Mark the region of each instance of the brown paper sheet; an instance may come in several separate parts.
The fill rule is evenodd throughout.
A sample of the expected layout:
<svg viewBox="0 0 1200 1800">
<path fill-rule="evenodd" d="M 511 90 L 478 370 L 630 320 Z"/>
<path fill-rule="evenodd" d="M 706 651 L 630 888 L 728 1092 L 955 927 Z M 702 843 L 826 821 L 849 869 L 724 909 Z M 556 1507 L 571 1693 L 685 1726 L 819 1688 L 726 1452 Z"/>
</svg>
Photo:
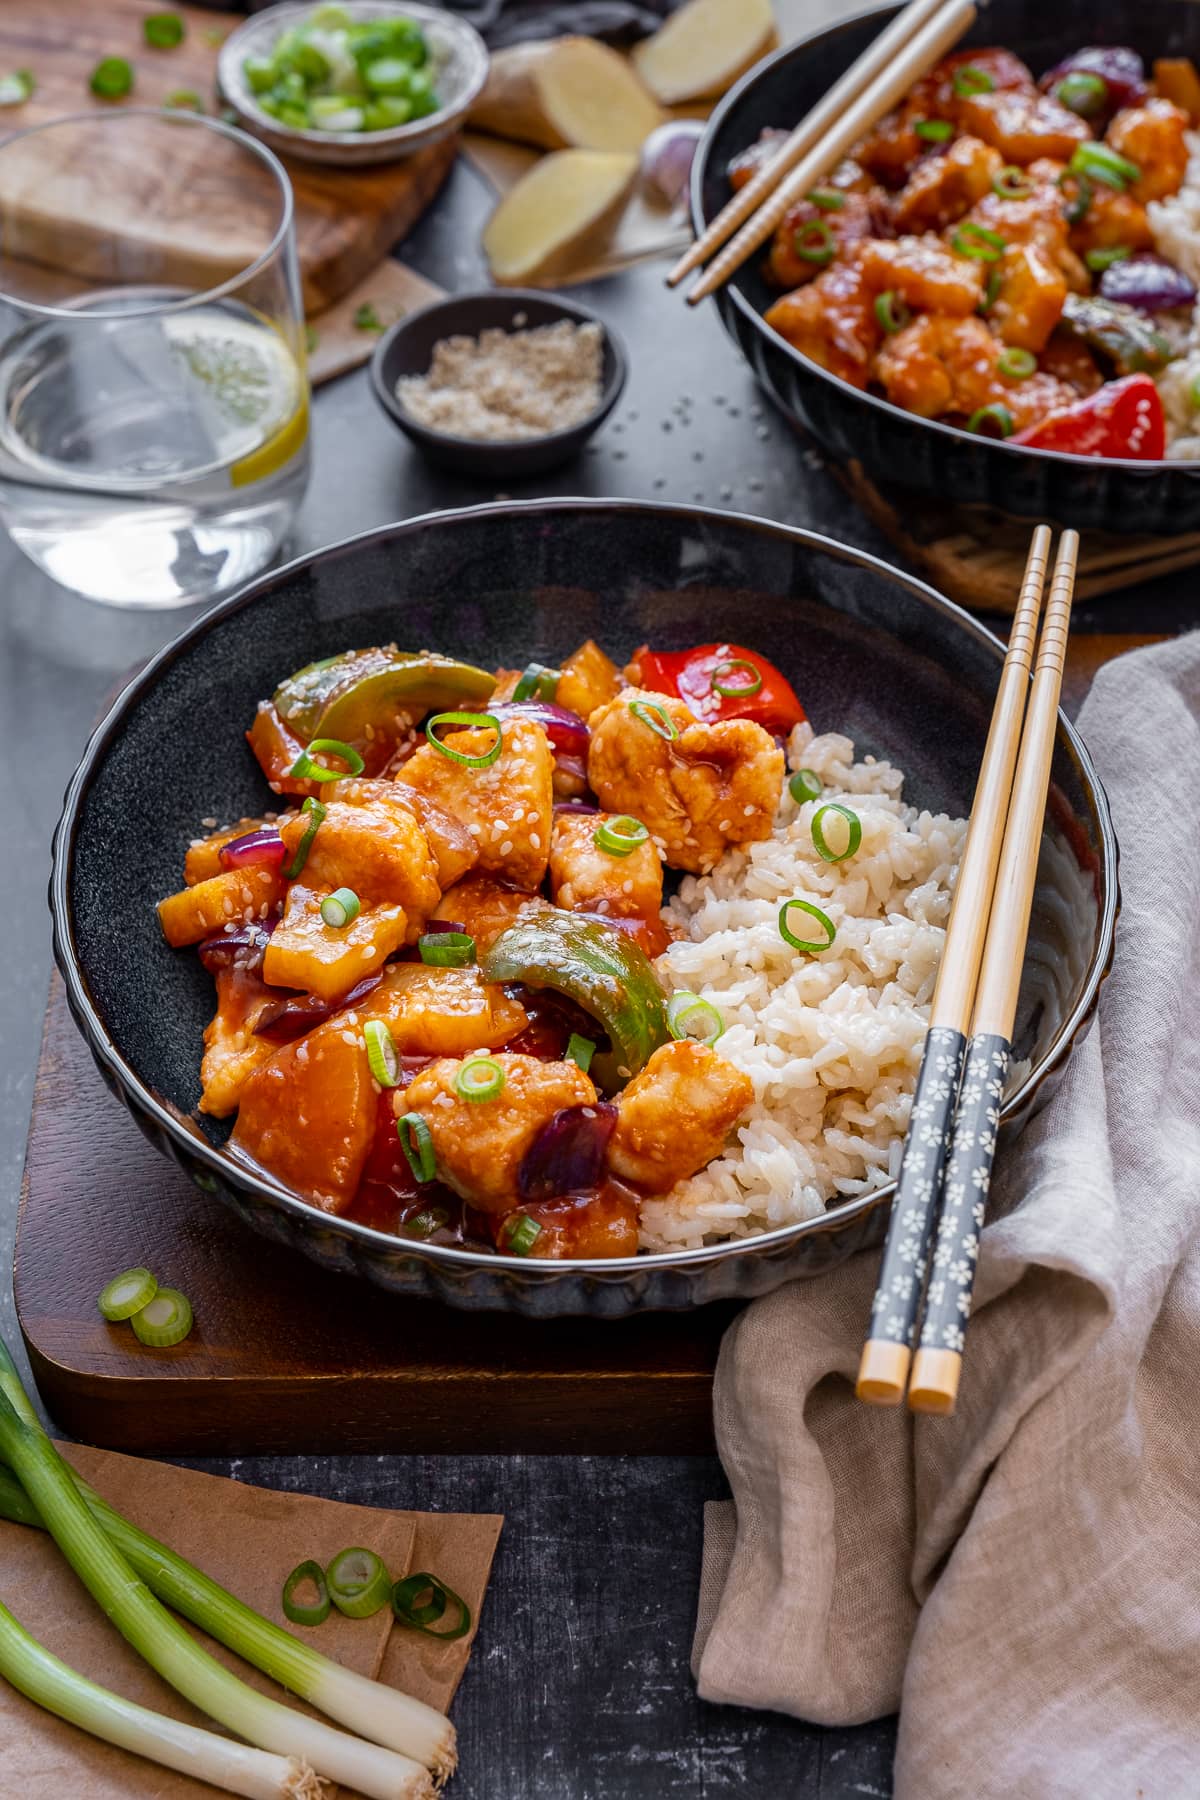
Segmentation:
<svg viewBox="0 0 1200 1800">
<path fill-rule="evenodd" d="M 389 1611 L 369 1621 L 351 1621 L 335 1613 L 316 1631 L 287 1627 L 324 1653 L 365 1676 L 382 1678 L 444 1710 L 457 1688 L 469 1656 L 502 1519 L 494 1515 L 434 1515 L 389 1511 L 262 1489 L 150 1461 L 77 1446 L 62 1446 L 71 1463 L 117 1510 L 196 1564 L 266 1616 L 286 1626 L 280 1607 L 282 1582 L 295 1564 L 311 1556 L 324 1564 L 340 1549 L 358 1542 L 377 1551 L 396 1575 L 424 1568 L 443 1576 L 471 1606 L 475 1626 L 466 1638 L 442 1645 L 394 1625 Z M 45 1533 L 0 1521 L 0 1598 L 35 1637 L 72 1667 L 126 1697 L 181 1720 L 216 1729 L 156 1676 L 107 1621 Z M 207 1785 L 112 1748 L 47 1714 L 0 1680 L 0 1744 L 4 1745 L 0 1795 L 18 1800 L 199 1800 L 215 1791 Z M 198 1632 L 204 1646 L 251 1685 L 285 1700 L 282 1689 Z"/>
</svg>

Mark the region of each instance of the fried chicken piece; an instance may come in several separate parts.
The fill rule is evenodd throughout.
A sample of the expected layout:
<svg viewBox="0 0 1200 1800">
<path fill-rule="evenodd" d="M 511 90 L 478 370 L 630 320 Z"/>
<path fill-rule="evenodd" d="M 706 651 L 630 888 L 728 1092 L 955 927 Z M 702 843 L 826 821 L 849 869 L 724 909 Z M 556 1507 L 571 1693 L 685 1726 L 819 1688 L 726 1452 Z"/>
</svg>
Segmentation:
<svg viewBox="0 0 1200 1800">
<path fill-rule="evenodd" d="M 474 873 L 445 893 L 433 915 L 435 919 L 458 922 L 475 941 L 478 956 L 484 955 L 498 936 L 519 918 L 531 913 L 548 910 L 550 903 L 539 894 L 528 893 L 503 884 L 484 874 Z"/>
<path fill-rule="evenodd" d="M 593 717 L 588 767 L 589 781 L 604 807 L 615 813 L 632 813 L 646 824 L 670 866 L 698 873 L 711 868 L 731 845 L 766 839 L 771 834 L 784 774 L 784 755 L 763 727 L 749 720 L 724 720 L 709 724 L 696 721 L 688 706 L 677 697 L 631 689 Z M 633 705 L 645 706 L 654 719 L 665 714 L 676 734 L 668 738 L 630 712 Z"/>
<path fill-rule="evenodd" d="M 434 860 L 439 887 L 443 890 L 458 881 L 476 865 L 479 848 L 466 826 L 417 790 L 391 779 L 370 779 L 359 777 L 341 781 L 327 790 L 329 798 L 354 806 L 363 806 L 378 803 L 391 808 L 401 807 L 415 818 L 424 834 Z"/>
<path fill-rule="evenodd" d="M 832 259 L 821 261 L 801 254 L 804 247 L 823 255 L 829 248 L 836 257 L 871 236 L 877 226 L 877 209 L 868 194 L 849 193 L 840 208 L 824 210 L 808 199 L 802 199 L 787 211 L 775 232 L 764 273 L 771 285 L 790 290 L 815 279 Z M 831 245 L 824 243 L 826 233 L 832 241 Z"/>
<path fill-rule="evenodd" d="M 535 1057 L 500 1051 L 491 1057 L 504 1073 L 504 1085 L 493 1099 L 465 1100 L 454 1085 L 464 1063 L 455 1059 L 439 1059 L 420 1072 L 403 1092 L 397 1092 L 393 1102 L 397 1117 L 415 1110 L 429 1126 L 439 1177 L 469 1202 L 488 1212 L 509 1212 L 517 1199 L 517 1180 L 521 1161 L 543 1127 L 561 1109 L 596 1103 L 597 1092 L 589 1077 L 572 1062 L 544 1062 Z"/>
<path fill-rule="evenodd" d="M 929 152 L 929 143 L 915 130 L 918 121 L 942 119 L 970 131 L 962 117 L 963 96 L 955 92 L 955 80 L 965 67 L 980 71 L 995 91 L 1034 94 L 1037 87 L 1029 70 L 1012 52 L 999 48 L 986 48 L 955 53 L 940 62 L 909 91 L 902 104 L 885 117 L 852 152 L 873 177 L 892 190 L 902 187 Z"/>
<path fill-rule="evenodd" d="M 710 1047 L 684 1038 L 659 1047 L 619 1096 L 617 1123 L 607 1157 L 614 1173 L 648 1191 L 661 1194 L 708 1164 L 723 1148 L 729 1133 L 754 1099 L 750 1078 Z"/>
<path fill-rule="evenodd" d="M 548 864 L 553 795 L 553 754 L 542 727 L 524 718 L 506 720 L 502 728 L 503 746 L 500 756 L 486 767 L 472 767 L 447 757 L 427 743 L 398 770 L 396 784 L 414 788 L 466 825 L 478 846 L 478 866 L 530 890 L 539 886 Z M 444 741 L 451 750 L 474 757 L 484 756 L 494 743 L 492 728 L 471 728 L 448 733 Z"/>
<path fill-rule="evenodd" d="M 1102 183 L 1091 182 L 1089 199 L 1083 217 L 1069 227 L 1069 244 L 1081 258 L 1091 249 L 1125 246 L 1132 250 L 1153 248 L 1153 236 L 1145 206 L 1128 191 L 1118 191 Z M 1079 198 L 1078 178 L 1069 175 L 1064 181 L 1064 194 L 1069 204 Z"/>
<path fill-rule="evenodd" d="M 1077 397 L 1072 389 L 1054 378 L 1039 372 L 1023 381 L 1004 379 L 997 367 L 1003 347 L 980 318 L 955 319 L 928 315 L 919 318 L 887 340 L 877 360 L 876 372 L 892 402 L 929 419 L 951 413 L 969 417 L 981 407 L 999 402 L 1012 414 L 1015 429 L 1020 430 Z"/>
<path fill-rule="evenodd" d="M 1036 243 L 1010 245 L 994 267 L 999 280 L 997 292 L 988 314 L 989 321 L 1005 344 L 1039 352 L 1061 319 L 1068 288 L 1064 273 Z"/>
<path fill-rule="evenodd" d="M 362 783 L 354 805 L 338 798 L 325 802 L 325 815 L 312 839 L 303 870 L 306 883 L 332 890 L 345 885 L 353 889 L 362 904 L 387 903 L 403 906 L 416 930 L 436 906 L 441 894 L 437 866 L 424 831 L 411 810 L 396 795 L 393 782 Z M 285 821 L 279 830 L 286 847 L 285 866 L 290 865 L 311 823 L 309 814 L 300 813 Z M 364 797 L 361 787 L 374 790 Z"/>
<path fill-rule="evenodd" d="M 1188 162 L 1188 148 L 1185 137 L 1190 121 L 1185 110 L 1164 99 L 1152 97 L 1140 105 L 1119 111 L 1109 125 L 1105 139 L 1112 148 L 1138 166 L 1140 173 L 1128 190 L 1133 199 L 1143 204 L 1173 195 L 1182 185 Z"/>
<path fill-rule="evenodd" d="M 892 219 L 898 233 L 909 233 L 940 229 L 958 219 L 990 191 L 993 179 L 1003 165 L 999 151 L 969 135 L 960 137 L 940 152 L 925 158 L 917 164 L 903 189 L 893 202 Z"/>
<path fill-rule="evenodd" d="M 866 281 L 858 259 L 836 261 L 808 285 L 783 296 L 768 309 L 764 320 L 790 344 L 824 369 L 862 390 L 867 385 L 872 357 L 882 334 L 874 309 L 875 293 Z"/>
<path fill-rule="evenodd" d="M 875 294 L 892 289 L 906 305 L 918 310 L 962 317 L 976 312 L 983 293 L 983 277 L 979 263 L 957 255 L 931 236 L 905 236 L 894 241 L 870 240 L 859 253 L 864 280 Z"/>
<path fill-rule="evenodd" d="M 555 904 L 565 909 L 604 912 L 620 917 L 656 918 L 662 904 L 662 862 L 654 843 L 648 839 L 626 855 L 615 855 L 599 847 L 595 840 L 596 830 L 614 816 L 603 814 L 562 814 L 554 822 L 550 861 L 551 891 Z"/>
<path fill-rule="evenodd" d="M 1046 156 L 1067 162 L 1077 146 L 1092 135 L 1086 122 L 1047 93 L 999 90 L 963 97 L 958 104 L 958 121 L 963 129 L 998 149 L 1005 162 L 1024 166 Z"/>
</svg>

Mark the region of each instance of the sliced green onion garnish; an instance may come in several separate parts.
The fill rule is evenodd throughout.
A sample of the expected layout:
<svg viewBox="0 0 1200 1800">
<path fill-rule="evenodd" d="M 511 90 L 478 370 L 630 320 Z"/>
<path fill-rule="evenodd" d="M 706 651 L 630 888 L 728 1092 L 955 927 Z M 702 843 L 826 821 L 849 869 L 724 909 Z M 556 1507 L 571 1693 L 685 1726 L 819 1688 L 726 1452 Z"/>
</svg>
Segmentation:
<svg viewBox="0 0 1200 1800">
<path fill-rule="evenodd" d="M 915 122 L 913 128 L 916 135 L 925 141 L 940 143 L 946 142 L 952 137 L 954 128 L 950 121 L 923 119 Z"/>
<path fill-rule="evenodd" d="M 1006 240 L 1000 234 L 969 220 L 954 232 L 951 246 L 962 255 L 975 260 L 986 262 L 998 262 L 1006 247 Z"/>
<path fill-rule="evenodd" d="M 501 754 L 503 740 L 500 722 L 493 714 L 465 712 L 444 712 L 433 715 L 426 723 L 424 729 L 427 740 L 435 750 L 448 759 L 473 769 L 486 768 L 495 763 Z M 482 755 L 472 756 L 448 747 L 436 734 L 437 728 L 446 724 L 457 729 L 491 729 L 495 734 L 495 743 Z"/>
<path fill-rule="evenodd" d="M 799 804 L 818 798 L 823 790 L 821 780 L 811 768 L 800 768 L 790 778 L 788 784 L 790 796 Z"/>
<path fill-rule="evenodd" d="M 509 1217 L 500 1233 L 500 1247 L 509 1253 L 520 1256 L 527 1256 L 541 1233 L 542 1226 L 527 1214 L 520 1214 Z"/>
<path fill-rule="evenodd" d="M 993 78 L 983 69 L 971 63 L 956 69 L 952 83 L 954 94 L 959 97 L 968 97 L 994 91 L 995 85 Z"/>
<path fill-rule="evenodd" d="M 973 433 L 1004 438 L 1012 434 L 1015 424 L 1011 413 L 1002 403 L 991 403 L 980 408 L 969 417 L 966 428 Z"/>
<path fill-rule="evenodd" d="M 447 932 L 433 932 L 422 935 L 418 941 L 418 949 L 422 962 L 429 966 L 442 967 L 467 967 L 476 961 L 476 948 L 474 939 L 471 935 L 461 932 Z"/>
<path fill-rule="evenodd" d="M 1089 269 L 1094 272 L 1100 272 L 1117 262 L 1129 259 L 1131 252 L 1129 247 L 1124 245 L 1088 249 L 1085 253 L 1085 261 Z"/>
<path fill-rule="evenodd" d="M 373 1079 L 384 1089 L 394 1088 L 398 1084 L 400 1067 L 399 1057 L 393 1036 L 386 1022 L 376 1019 L 368 1021 L 364 1027 L 364 1037 L 367 1049 L 369 1066 Z"/>
<path fill-rule="evenodd" d="M 997 369 L 1000 374 L 1010 379 L 1019 380 L 1026 379 L 1034 373 L 1037 367 L 1037 357 L 1029 350 L 1019 347 L 1011 347 L 1005 349 L 997 359 Z"/>
<path fill-rule="evenodd" d="M 839 863 L 854 854 L 861 844 L 862 832 L 861 822 L 853 810 L 839 803 L 830 802 L 819 808 L 812 818 L 810 827 L 813 844 L 821 858 L 828 863 Z M 848 829 L 847 846 L 840 852 L 833 851 L 827 841 L 822 822 L 828 814 L 837 815 L 845 821 Z"/>
<path fill-rule="evenodd" d="M 143 1309 L 155 1296 L 158 1290 L 158 1281 L 146 1267 L 135 1267 L 124 1271 L 109 1282 L 98 1297 L 98 1307 L 103 1317 L 110 1322 L 125 1321 Z"/>
<path fill-rule="evenodd" d="M 841 211 L 845 205 L 845 196 L 836 190 L 828 189 L 813 189 L 805 196 L 808 201 L 822 211 Z"/>
<path fill-rule="evenodd" d="M 817 906 L 797 897 L 786 901 L 781 908 L 778 917 L 778 929 L 783 940 L 797 950 L 815 954 L 825 950 L 833 944 L 836 934 L 836 929 L 829 917 Z M 815 919 L 827 934 L 824 942 L 805 940 L 798 937 L 789 929 L 788 914 L 793 909 L 801 911 Z"/>
<path fill-rule="evenodd" d="M 1073 176 L 1077 190 L 1074 198 L 1068 198 L 1064 208 L 1064 216 L 1069 224 L 1074 225 L 1082 222 L 1090 209 L 1093 196 L 1093 187 L 1085 175 L 1078 174 Z M 1056 184 L 1060 189 L 1064 189 L 1064 182 L 1069 171 L 1064 171 L 1058 176 Z"/>
<path fill-rule="evenodd" d="M 710 679 L 710 690 L 723 697 L 736 698 L 749 697 L 760 691 L 763 685 L 762 675 L 757 665 L 748 660 L 737 658 L 721 662 L 713 669 Z M 747 671 L 748 679 L 739 678 L 738 671 Z"/>
<path fill-rule="evenodd" d="M 145 41 L 148 46 L 161 49 L 177 47 L 183 40 L 185 35 L 184 21 L 178 14 L 166 12 L 146 16 L 143 21 L 143 32 Z"/>
<path fill-rule="evenodd" d="M 118 57 L 109 57 L 101 60 L 92 72 L 89 84 L 92 92 L 98 97 L 108 99 L 122 98 L 132 90 L 134 83 L 134 72 L 128 60 Z"/>
<path fill-rule="evenodd" d="M 22 104 L 31 97 L 36 87 L 36 80 L 31 70 L 23 69 L 0 77 L 0 108 Z"/>
<path fill-rule="evenodd" d="M 680 735 L 674 722 L 663 706 L 656 702 L 633 701 L 628 703 L 631 714 L 655 733 L 667 741 L 672 741 Z"/>
<path fill-rule="evenodd" d="M 404 1235 L 424 1240 L 429 1238 L 438 1230 L 447 1225 L 449 1216 L 443 1208 L 427 1208 L 403 1221 L 401 1230 Z"/>
<path fill-rule="evenodd" d="M 173 110 L 182 110 L 203 113 L 205 109 L 203 100 L 199 93 L 191 89 L 177 89 L 168 94 L 163 103 L 166 108 Z"/>
<path fill-rule="evenodd" d="M 332 929 L 340 930 L 348 927 L 361 911 L 361 903 L 356 893 L 348 887 L 342 887 L 325 897 L 320 904 L 320 915 L 324 923 Z"/>
<path fill-rule="evenodd" d="M 356 776 L 362 773 L 365 766 L 362 756 L 351 746 L 335 738 L 318 738 L 312 740 L 290 769 L 289 776 L 298 779 L 309 779 L 324 783 L 345 779 L 347 775 Z M 318 755 L 335 755 L 348 765 L 345 771 L 334 770 L 314 760 L 314 752 Z"/>
<path fill-rule="evenodd" d="M 1089 118 L 1103 111 L 1108 101 L 1108 86 L 1104 79 L 1094 73 L 1083 71 L 1071 71 L 1053 88 L 1053 95 L 1061 104 L 1082 117 Z"/>
<path fill-rule="evenodd" d="M 911 322 L 912 312 L 903 301 L 899 300 L 894 290 L 886 290 L 875 298 L 874 309 L 876 319 L 883 331 L 890 335 L 898 332 Z"/>
<path fill-rule="evenodd" d="M 711 1003 L 695 993 L 682 991 L 673 995 L 667 1006 L 667 1022 L 673 1038 L 678 1039 L 690 1038 L 707 1045 L 715 1043 L 724 1033 L 725 1027 L 721 1014 Z"/>
<path fill-rule="evenodd" d="M 983 293 L 977 309 L 980 314 L 986 314 L 994 304 L 999 294 L 1002 285 L 1000 271 L 993 267 L 988 274 Z"/>
<path fill-rule="evenodd" d="M 427 1182 L 433 1179 L 436 1172 L 436 1161 L 432 1138 L 428 1125 L 419 1113 L 410 1112 L 397 1119 L 397 1132 L 400 1145 L 415 1179 L 419 1182 Z"/>
<path fill-rule="evenodd" d="M 596 1048 L 595 1042 L 577 1033 L 571 1033 L 565 1050 L 565 1059 L 574 1062 L 584 1074 L 589 1070 Z"/>
<path fill-rule="evenodd" d="M 357 307 L 353 316 L 353 325 L 356 330 L 380 334 L 384 331 L 385 327 L 379 316 L 373 303 L 368 301 L 361 304 Z"/>
<path fill-rule="evenodd" d="M 306 863 L 316 831 L 326 816 L 326 806 L 309 796 L 303 802 L 301 813 L 309 813 L 309 823 L 297 846 L 295 856 L 287 868 L 282 871 L 284 878 L 290 881 L 298 878 Z"/>
<path fill-rule="evenodd" d="M 505 1074 L 503 1068 L 493 1057 L 478 1054 L 464 1061 L 455 1076 L 453 1086 L 461 1098 L 470 1102 L 488 1101 L 499 1095 L 505 1084 Z"/>
<path fill-rule="evenodd" d="M 392 1584 L 389 1573 L 381 1558 L 373 1551 L 360 1547 L 350 1547 L 338 1553 L 327 1566 L 325 1573 L 330 1598 L 334 1606 L 347 1617 L 362 1619 L 372 1617 L 388 1604 L 391 1596 Z"/>
<path fill-rule="evenodd" d="M 562 673 L 561 669 L 552 668 L 533 661 L 525 668 L 513 692 L 513 702 L 519 702 L 537 698 L 549 701 L 554 700 Z"/>
<path fill-rule="evenodd" d="M 794 230 L 792 242 L 794 253 L 802 260 L 819 265 L 825 265 L 832 261 L 837 251 L 837 242 L 829 225 L 819 219 L 810 221 Z"/>
<path fill-rule="evenodd" d="M 281 1605 L 285 1617 L 294 1624 L 315 1627 L 327 1619 L 331 1610 L 331 1600 L 324 1571 L 319 1563 L 311 1559 L 302 1562 L 288 1575 L 283 1587 Z M 311 1603 L 296 1599 L 296 1590 L 306 1583 L 312 1583 L 316 1597 Z"/>
<path fill-rule="evenodd" d="M 153 1298 L 138 1312 L 131 1316 L 132 1327 L 140 1342 L 148 1346 L 159 1348 L 170 1347 L 183 1341 L 192 1330 L 193 1316 L 191 1304 L 183 1293 L 175 1289 L 159 1287 Z"/>
<path fill-rule="evenodd" d="M 619 815 L 600 824 L 593 833 L 593 840 L 598 848 L 613 856 L 626 857 L 649 840 L 650 833 L 644 823 L 630 815 Z"/>
<path fill-rule="evenodd" d="M 1025 171 L 1019 166 L 1010 164 L 1001 168 L 992 179 L 992 190 L 998 196 L 1004 199 L 1025 199 L 1034 193 L 1034 184 Z"/>
<path fill-rule="evenodd" d="M 398 1581 L 392 1592 L 392 1607 L 397 1620 L 402 1624 L 435 1637 L 452 1640 L 462 1637 L 470 1630 L 472 1621 L 471 1610 L 458 1594 L 427 1572 L 420 1572 Z M 430 1627 L 445 1614 L 447 1600 L 452 1600 L 459 1609 L 459 1621 L 452 1629 L 435 1631 Z"/>
<path fill-rule="evenodd" d="M 1189 396 L 1192 406 L 1197 409 L 1200 409 L 1200 375 L 1193 378 L 1189 386 Z"/>
<path fill-rule="evenodd" d="M 1086 176 L 1121 192 L 1139 178 L 1141 171 L 1139 165 L 1122 156 L 1108 145 L 1091 139 L 1077 146 L 1068 165 L 1071 174 Z"/>
</svg>

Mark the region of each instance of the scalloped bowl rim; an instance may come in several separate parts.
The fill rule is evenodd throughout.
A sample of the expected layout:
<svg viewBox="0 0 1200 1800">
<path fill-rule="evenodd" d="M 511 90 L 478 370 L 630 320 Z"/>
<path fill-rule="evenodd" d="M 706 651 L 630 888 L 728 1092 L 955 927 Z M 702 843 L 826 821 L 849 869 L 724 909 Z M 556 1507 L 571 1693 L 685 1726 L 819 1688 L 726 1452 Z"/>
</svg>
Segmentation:
<svg viewBox="0 0 1200 1800">
<path fill-rule="evenodd" d="M 182 653 L 217 624 L 254 603 L 260 593 L 324 558 L 440 524 L 483 515 L 552 513 L 561 510 L 650 513 L 686 521 L 745 527 L 856 564 L 903 586 L 933 608 L 1002 657 L 1006 646 L 978 620 L 928 585 L 867 552 L 812 531 L 751 515 L 693 505 L 598 497 L 566 496 L 449 509 L 375 527 L 301 556 L 261 576 L 210 609 L 157 653 L 121 691 L 90 738 L 67 788 L 53 840 L 49 894 L 54 952 L 74 1017 L 89 1045 L 130 1099 L 193 1161 L 205 1164 L 218 1177 L 254 1195 L 308 1225 L 371 1248 L 402 1248 L 419 1259 L 454 1267 L 517 1272 L 543 1285 L 566 1273 L 614 1277 L 655 1269 L 696 1267 L 843 1226 L 893 1197 L 895 1181 L 832 1207 L 817 1216 L 746 1237 L 691 1249 L 607 1259 L 557 1259 L 552 1262 L 414 1242 L 320 1209 L 187 1130 L 179 1117 L 143 1083 L 105 1030 L 76 951 L 71 900 L 71 863 L 83 794 L 127 710 Z M 1021 1110 L 1046 1077 L 1070 1053 L 1079 1030 L 1088 1021 L 1112 962 L 1119 897 L 1116 836 L 1105 791 L 1083 740 L 1059 708 L 1058 724 L 1093 795 L 1100 824 L 1102 899 L 1095 947 L 1081 994 L 1045 1052 L 1002 1106 L 1001 1122 Z"/>
<path fill-rule="evenodd" d="M 773 344 L 781 347 L 806 374 L 813 374 L 855 400 L 956 441 L 984 444 L 1009 456 L 1045 458 L 1062 465 L 1094 470 L 1098 462 L 1106 468 L 1149 475 L 1166 471 L 1200 480 L 1200 460 L 1192 463 L 1167 459 L 1096 458 L 990 437 L 909 412 L 881 396 L 857 388 L 805 356 L 772 327 L 736 285 L 737 270 L 713 297 L 721 294 Z M 883 7 L 869 7 L 794 40 L 756 63 L 726 94 L 710 116 L 692 163 L 689 184 L 690 224 L 696 237 L 711 223 L 703 209 L 702 182 L 716 136 L 742 98 L 771 67 L 795 57 L 864 20 L 901 10 L 890 4 Z"/>
</svg>

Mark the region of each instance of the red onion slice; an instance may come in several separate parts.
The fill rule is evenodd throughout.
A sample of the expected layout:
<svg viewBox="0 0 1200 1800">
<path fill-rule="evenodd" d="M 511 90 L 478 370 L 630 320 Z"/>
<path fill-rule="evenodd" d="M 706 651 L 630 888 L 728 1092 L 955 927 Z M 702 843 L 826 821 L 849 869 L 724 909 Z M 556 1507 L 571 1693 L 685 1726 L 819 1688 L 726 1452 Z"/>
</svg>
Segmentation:
<svg viewBox="0 0 1200 1800">
<path fill-rule="evenodd" d="M 1197 297 L 1197 287 L 1186 274 L 1174 265 L 1153 254 L 1144 254 L 1113 262 L 1100 274 L 1099 293 L 1103 299 L 1128 305 L 1142 312 L 1153 313 L 1191 306 Z"/>
<path fill-rule="evenodd" d="M 598 1186 L 603 1170 L 605 1155 L 618 1118 L 616 1105 L 600 1101 L 559 1110 L 542 1129 L 526 1153 L 518 1172 L 518 1191 L 526 1203 L 590 1191 Z"/>
<path fill-rule="evenodd" d="M 1044 92 L 1052 92 L 1065 75 L 1076 72 L 1101 77 L 1108 89 L 1108 103 L 1101 110 L 1106 113 L 1138 103 L 1148 93 L 1143 60 L 1135 50 L 1126 46 L 1091 46 L 1080 48 L 1043 75 L 1039 85 Z"/>
<path fill-rule="evenodd" d="M 272 827 L 259 828 L 232 840 L 221 847 L 218 854 L 221 867 L 227 870 L 256 865 L 282 866 L 286 847 L 278 831 Z"/>
<path fill-rule="evenodd" d="M 590 740 L 590 733 L 584 720 L 577 714 L 549 701 L 500 702 L 490 707 L 491 714 L 503 721 L 509 719 L 525 719 L 542 726 L 555 750 L 570 756 L 586 759 Z"/>
<path fill-rule="evenodd" d="M 197 952 L 204 967 L 214 975 L 218 969 L 229 968 L 236 962 L 242 967 L 249 969 L 259 967 L 270 935 L 278 921 L 274 917 L 263 921 L 240 925 L 233 931 L 217 934 L 202 941 L 197 947 Z"/>
<path fill-rule="evenodd" d="M 364 978 L 343 997 L 331 1002 L 310 993 L 283 995 L 263 1008 L 254 1025 L 254 1034 L 280 1044 L 291 1042 L 335 1014 L 349 1009 L 373 991 L 382 981 L 382 971 Z"/>
</svg>

